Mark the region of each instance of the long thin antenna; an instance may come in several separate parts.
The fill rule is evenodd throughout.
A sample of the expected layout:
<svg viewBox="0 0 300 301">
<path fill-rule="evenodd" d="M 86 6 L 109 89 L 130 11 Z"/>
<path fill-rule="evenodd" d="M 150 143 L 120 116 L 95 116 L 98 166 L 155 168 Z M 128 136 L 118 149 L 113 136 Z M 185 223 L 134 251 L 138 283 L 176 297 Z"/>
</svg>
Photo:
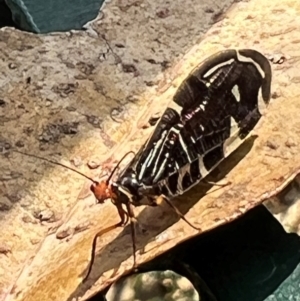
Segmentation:
<svg viewBox="0 0 300 301">
<path fill-rule="evenodd" d="M 18 153 L 31 157 L 39 159 L 50 163 L 56 165 L 66 168 L 73 171 L 74 172 L 86 178 L 96 184 L 98 184 L 98 182 L 84 174 L 77 170 L 69 166 L 68 166 L 56 161 L 42 157 L 32 154 L 31 154 L 24 152 L 16 150 L 11 150 L 14 152 Z"/>
<path fill-rule="evenodd" d="M 109 182 L 111 179 L 113 175 L 119 166 L 122 161 L 126 158 L 128 154 L 133 153 L 131 154 L 136 154 L 132 151 L 130 151 L 126 153 L 117 164 L 112 171 L 106 182 L 107 186 L 109 183 Z"/>
</svg>

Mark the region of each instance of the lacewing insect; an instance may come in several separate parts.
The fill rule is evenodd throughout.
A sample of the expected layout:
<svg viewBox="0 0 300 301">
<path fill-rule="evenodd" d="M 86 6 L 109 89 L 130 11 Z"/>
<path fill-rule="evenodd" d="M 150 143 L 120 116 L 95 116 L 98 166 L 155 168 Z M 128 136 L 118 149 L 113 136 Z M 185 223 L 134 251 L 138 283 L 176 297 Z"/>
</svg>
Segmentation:
<svg viewBox="0 0 300 301">
<path fill-rule="evenodd" d="M 136 263 L 136 251 L 134 217 L 133 207 L 142 205 L 157 206 L 163 199 L 175 210 L 179 216 L 193 228 L 201 230 L 190 223 L 169 200 L 174 197 L 182 194 L 198 183 L 212 171 L 219 163 L 239 146 L 261 118 L 261 107 L 267 105 L 270 99 L 271 77 L 271 67 L 268 59 L 255 50 L 245 49 L 241 50 L 227 50 L 216 53 L 198 65 L 182 83 L 174 96 L 172 101 L 159 120 L 152 134 L 127 166 L 118 176 L 116 181 L 112 181 L 112 177 L 122 161 L 129 153 L 124 156 L 113 170 L 107 180 L 98 182 L 75 170 L 57 162 L 43 158 L 43 160 L 66 167 L 78 173 L 92 181 L 91 190 L 94 194 L 99 204 L 110 198 L 118 211 L 120 222 L 99 232 L 95 237 L 93 243 L 91 261 L 85 279 L 89 276 L 93 264 L 97 237 L 117 227 L 126 225 L 130 221 L 133 244 L 133 253 L 134 267 Z"/>
</svg>

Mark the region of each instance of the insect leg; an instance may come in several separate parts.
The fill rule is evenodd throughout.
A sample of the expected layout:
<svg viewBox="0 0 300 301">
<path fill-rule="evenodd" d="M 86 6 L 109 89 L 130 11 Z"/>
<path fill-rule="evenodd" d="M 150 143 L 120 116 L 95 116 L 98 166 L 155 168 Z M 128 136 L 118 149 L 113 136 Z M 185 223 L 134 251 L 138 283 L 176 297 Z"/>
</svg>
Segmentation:
<svg viewBox="0 0 300 301">
<path fill-rule="evenodd" d="M 129 219 L 130 219 L 131 234 L 132 238 L 133 256 L 133 267 L 135 271 L 137 267 L 136 264 L 136 237 L 135 226 L 136 220 L 134 215 L 133 206 L 128 202 L 127 204 L 126 202 L 126 207 Z"/>
<path fill-rule="evenodd" d="M 87 272 L 85 276 L 82 281 L 85 282 L 88 278 L 93 266 L 96 254 L 96 249 L 97 241 L 98 237 L 99 237 L 119 227 L 124 226 L 128 223 L 128 216 L 129 214 L 123 209 L 121 204 L 114 204 L 117 208 L 121 221 L 118 223 L 101 230 L 94 236 L 92 246 L 91 253 L 91 257 Z"/>
<path fill-rule="evenodd" d="M 201 231 L 202 231 L 201 228 L 199 228 L 195 226 L 185 218 L 185 217 L 179 210 L 166 196 L 162 195 L 161 194 L 156 200 L 157 205 L 159 205 L 164 201 L 176 212 L 179 217 L 183 220 L 190 226 L 196 230 Z"/>
<path fill-rule="evenodd" d="M 223 184 L 222 183 L 218 183 L 210 181 L 208 181 L 204 179 L 200 182 L 200 183 L 212 185 L 214 186 L 225 187 L 231 184 L 231 182 L 229 181 Z"/>
</svg>

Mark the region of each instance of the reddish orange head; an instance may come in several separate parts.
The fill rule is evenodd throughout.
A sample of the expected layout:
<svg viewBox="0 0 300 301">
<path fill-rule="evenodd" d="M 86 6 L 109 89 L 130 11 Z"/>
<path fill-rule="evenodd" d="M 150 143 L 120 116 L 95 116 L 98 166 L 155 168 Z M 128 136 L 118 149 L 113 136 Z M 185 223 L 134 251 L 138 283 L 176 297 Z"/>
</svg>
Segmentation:
<svg viewBox="0 0 300 301">
<path fill-rule="evenodd" d="M 127 152 L 129 153 L 126 153 L 114 168 L 111 173 L 107 180 L 105 181 L 98 182 L 93 180 L 94 179 L 89 178 L 93 183 L 90 187 L 91 190 L 94 194 L 97 200 L 97 203 L 103 203 L 107 199 L 112 199 L 112 200 L 114 204 L 116 200 L 117 201 L 118 196 L 114 193 L 110 184 L 109 184 L 111 179 L 115 172 L 118 168 L 120 164 L 128 154 L 132 153 L 135 154 L 131 151 Z"/>
<path fill-rule="evenodd" d="M 111 185 L 108 184 L 107 181 L 103 181 L 99 182 L 94 182 L 90 187 L 91 190 L 94 194 L 97 200 L 97 203 L 104 203 L 105 200 L 110 199 L 115 199 L 116 195 L 112 192 Z"/>
</svg>

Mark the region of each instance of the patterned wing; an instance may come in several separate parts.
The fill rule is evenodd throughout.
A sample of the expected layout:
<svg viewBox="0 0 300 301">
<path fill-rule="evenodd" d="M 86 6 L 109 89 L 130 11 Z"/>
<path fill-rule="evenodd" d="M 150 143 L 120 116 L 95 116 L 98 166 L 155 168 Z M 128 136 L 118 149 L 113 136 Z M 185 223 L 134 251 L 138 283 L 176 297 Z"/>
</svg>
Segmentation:
<svg viewBox="0 0 300 301">
<path fill-rule="evenodd" d="M 241 140 L 250 132 L 261 117 L 259 110 L 259 90 L 261 89 L 263 103 L 268 104 L 270 96 L 271 71 L 269 61 L 256 50 L 229 50 L 218 53 L 209 58 L 192 71 L 185 81 L 179 87 L 171 103 L 162 116 L 155 129 L 153 134 L 131 163 L 127 172 L 130 170 L 134 172 L 138 182 L 143 184 L 144 189 L 152 187 L 157 195 L 161 193 L 170 196 L 180 194 L 199 182 L 205 176 L 228 155 L 225 147 L 234 134 Z M 237 130 L 235 134 L 232 130 L 233 124 Z"/>
</svg>

